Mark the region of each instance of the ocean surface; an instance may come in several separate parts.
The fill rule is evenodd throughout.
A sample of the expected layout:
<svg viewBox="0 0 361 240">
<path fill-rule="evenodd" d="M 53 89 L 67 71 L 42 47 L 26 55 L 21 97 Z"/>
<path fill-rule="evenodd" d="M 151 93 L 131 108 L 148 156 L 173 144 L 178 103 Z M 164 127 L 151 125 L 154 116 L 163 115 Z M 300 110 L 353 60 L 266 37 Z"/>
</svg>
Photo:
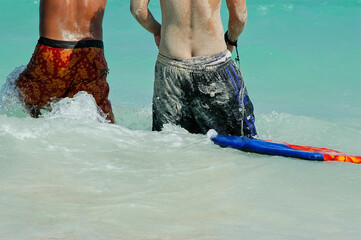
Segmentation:
<svg viewBox="0 0 361 240">
<path fill-rule="evenodd" d="M 361 165 L 335 162 L 317 162 L 254 154 L 218 147 L 205 135 L 190 134 L 178 126 L 167 125 L 162 132 L 151 132 L 151 102 L 153 91 L 153 73 L 157 52 L 152 35 L 142 29 L 129 13 L 129 1 L 108 0 L 104 24 L 105 53 L 109 66 L 110 95 L 117 123 L 113 125 L 107 123 L 97 112 L 93 97 L 81 92 L 72 99 L 65 99 L 53 105 L 53 111 L 38 119 L 29 118 L 13 96 L 12 83 L 30 59 L 38 38 L 38 0 L 0 0 L 0 86 L 4 85 L 0 97 L 0 239 L 23 240 L 34 239 L 105 240 L 128 239 L 152 240 L 175 239 L 275 240 L 338 239 L 359 240 L 361 235 Z M 296 144 L 330 148 L 361 156 L 361 0 L 273 0 L 248 0 L 248 23 L 239 41 L 242 72 L 251 98 L 255 106 L 256 124 L 260 138 Z M 159 21 L 160 17 L 159 1 L 151 1 L 150 8 Z M 227 8 L 223 0 L 222 11 L 225 27 L 227 22 Z"/>
</svg>

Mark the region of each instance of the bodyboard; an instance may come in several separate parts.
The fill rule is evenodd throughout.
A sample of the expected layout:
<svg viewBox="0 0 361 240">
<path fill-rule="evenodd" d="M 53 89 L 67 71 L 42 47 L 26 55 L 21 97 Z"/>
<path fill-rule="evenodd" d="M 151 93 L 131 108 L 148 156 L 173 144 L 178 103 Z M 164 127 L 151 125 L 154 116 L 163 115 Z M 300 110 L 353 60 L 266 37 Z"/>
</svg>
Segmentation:
<svg viewBox="0 0 361 240">
<path fill-rule="evenodd" d="M 297 158 L 309 160 L 320 161 L 335 161 L 357 163 L 361 163 L 361 156 L 352 156 L 345 153 L 326 148 L 321 148 L 306 146 L 296 145 L 285 143 L 281 143 L 275 142 L 268 140 L 254 139 L 246 137 L 219 135 L 211 136 L 211 140 L 215 143 L 223 147 L 228 147 L 238 149 L 247 152 L 251 152 L 255 153 L 280 156 Z"/>
</svg>

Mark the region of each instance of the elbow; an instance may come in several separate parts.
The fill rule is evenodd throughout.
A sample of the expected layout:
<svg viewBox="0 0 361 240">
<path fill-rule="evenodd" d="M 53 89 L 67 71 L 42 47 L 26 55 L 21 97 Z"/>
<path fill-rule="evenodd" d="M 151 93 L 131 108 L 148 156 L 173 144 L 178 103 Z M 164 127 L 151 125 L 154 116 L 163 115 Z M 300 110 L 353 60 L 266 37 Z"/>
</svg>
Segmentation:
<svg viewBox="0 0 361 240">
<path fill-rule="evenodd" d="M 247 20 L 248 16 L 247 11 L 246 9 L 243 15 L 242 22 L 244 25 L 246 25 Z"/>
<path fill-rule="evenodd" d="M 247 9 L 245 8 L 236 8 L 231 12 L 229 21 L 230 27 L 237 29 L 242 29 L 245 27 L 247 20 Z"/>
<path fill-rule="evenodd" d="M 130 7 L 130 11 L 133 16 L 133 17 L 137 18 L 138 12 L 137 13 L 137 8 L 131 1 Z"/>
<path fill-rule="evenodd" d="M 146 19 L 146 11 L 144 11 L 144 9 L 139 6 L 135 4 L 133 4 L 131 3 L 130 7 L 130 11 L 133 16 L 137 21 L 142 22 Z"/>
<path fill-rule="evenodd" d="M 236 18 L 237 25 L 244 26 L 246 25 L 247 19 L 247 9 L 243 9 L 237 12 L 237 20 Z"/>
</svg>

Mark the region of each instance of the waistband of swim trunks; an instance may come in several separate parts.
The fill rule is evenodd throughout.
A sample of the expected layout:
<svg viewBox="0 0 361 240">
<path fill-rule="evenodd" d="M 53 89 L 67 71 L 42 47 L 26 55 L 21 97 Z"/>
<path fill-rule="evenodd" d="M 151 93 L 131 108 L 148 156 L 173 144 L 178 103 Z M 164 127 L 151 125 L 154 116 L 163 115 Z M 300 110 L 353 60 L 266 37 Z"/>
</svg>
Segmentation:
<svg viewBox="0 0 361 240">
<path fill-rule="evenodd" d="M 99 40 L 91 40 L 71 41 L 65 41 L 49 39 L 49 38 L 40 37 L 38 41 L 38 45 L 39 44 L 55 48 L 68 49 L 78 48 L 82 48 L 93 47 L 102 49 L 104 48 L 103 41 Z"/>
<path fill-rule="evenodd" d="M 231 59 L 231 55 L 228 55 L 228 50 L 212 55 L 208 56 L 197 57 L 193 57 L 189 59 L 172 59 L 165 56 L 159 53 L 158 56 L 157 61 L 166 65 L 172 65 L 177 67 L 186 68 L 190 68 L 194 69 L 201 68 L 216 66 L 218 66 L 226 62 Z M 224 61 L 221 60 L 224 59 Z"/>
</svg>

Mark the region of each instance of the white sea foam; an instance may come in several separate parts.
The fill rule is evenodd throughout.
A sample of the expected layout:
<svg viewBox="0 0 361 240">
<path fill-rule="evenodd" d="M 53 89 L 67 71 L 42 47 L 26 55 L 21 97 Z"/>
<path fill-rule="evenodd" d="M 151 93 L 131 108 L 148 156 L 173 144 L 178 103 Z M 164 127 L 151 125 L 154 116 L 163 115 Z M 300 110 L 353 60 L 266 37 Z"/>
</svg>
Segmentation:
<svg viewBox="0 0 361 240">
<path fill-rule="evenodd" d="M 263 5 L 261 5 L 258 7 L 258 11 L 263 15 L 266 15 L 268 11 L 268 7 Z"/>
<path fill-rule="evenodd" d="M 82 91 L 78 93 L 72 98 L 64 98 L 58 101 L 50 103 L 51 108 L 50 112 L 44 114 L 44 118 L 49 119 L 63 118 L 80 119 L 89 119 L 95 121 L 102 122 L 106 122 L 106 115 L 102 111 L 97 105 L 92 95 Z"/>
<path fill-rule="evenodd" d="M 19 76 L 24 70 L 27 66 L 19 66 L 14 69 L 8 76 L 5 83 L 2 87 L 0 91 L 0 113 L 8 115 L 19 115 L 21 112 L 22 107 L 21 106 L 19 99 L 19 93 L 16 89 L 15 83 Z"/>
<path fill-rule="evenodd" d="M 294 5 L 292 4 L 284 4 L 283 7 L 283 9 L 289 12 L 292 12 L 294 9 Z"/>
<path fill-rule="evenodd" d="M 297 229 L 306 220 L 311 223 L 304 226 L 312 236 L 323 234 L 330 239 L 338 239 L 339 235 L 332 237 L 329 232 L 329 227 L 348 226 L 352 232 L 357 226 L 359 214 L 353 207 L 361 200 L 358 193 L 360 176 L 359 166 L 347 164 L 324 164 L 278 157 L 271 157 L 246 153 L 231 149 L 224 149 L 212 143 L 205 135 L 189 133 L 178 126 L 166 125 L 161 132 L 128 129 L 118 125 L 98 123 L 97 110 L 89 94 L 81 93 L 73 99 L 66 99 L 53 105 L 55 111 L 39 119 L 11 117 L 0 115 L 0 166 L 1 170 L 0 227 L 0 237 L 21 240 L 30 235 L 34 239 L 42 239 L 50 235 L 61 238 L 92 239 L 104 238 L 114 240 L 122 236 L 131 239 L 151 239 L 150 235 L 162 239 L 183 239 L 187 238 L 206 239 L 210 237 L 238 239 L 239 229 L 248 228 L 243 233 L 250 239 L 256 238 L 257 234 L 270 232 L 275 236 L 270 239 L 279 239 L 279 232 L 286 227 Z M 281 113 L 257 114 L 259 136 L 269 130 L 272 138 L 286 140 L 294 144 L 312 141 L 317 146 L 331 147 L 327 142 L 332 140 L 339 151 L 346 145 L 354 146 L 352 151 L 357 152 L 356 145 L 361 143 L 360 132 L 312 118 Z M 80 218 L 87 223 L 86 231 L 71 219 Z M 154 231 L 154 217 L 163 230 Z M 131 110 L 118 113 L 118 117 L 126 117 Z M 27 226 L 25 230 L 11 227 L 18 224 Z M 140 120 L 150 116 L 132 114 Z M 314 222 L 323 223 L 316 229 L 312 226 Z M 252 227 L 258 224 L 262 224 L 262 229 Z M 341 143 L 334 141 L 343 136 Z M 345 208 L 345 200 L 350 207 Z M 202 235 L 205 228 L 208 234 Z M 330 217 L 340 213 L 337 218 Z M 93 117 L 88 118 L 91 111 Z"/>
</svg>

